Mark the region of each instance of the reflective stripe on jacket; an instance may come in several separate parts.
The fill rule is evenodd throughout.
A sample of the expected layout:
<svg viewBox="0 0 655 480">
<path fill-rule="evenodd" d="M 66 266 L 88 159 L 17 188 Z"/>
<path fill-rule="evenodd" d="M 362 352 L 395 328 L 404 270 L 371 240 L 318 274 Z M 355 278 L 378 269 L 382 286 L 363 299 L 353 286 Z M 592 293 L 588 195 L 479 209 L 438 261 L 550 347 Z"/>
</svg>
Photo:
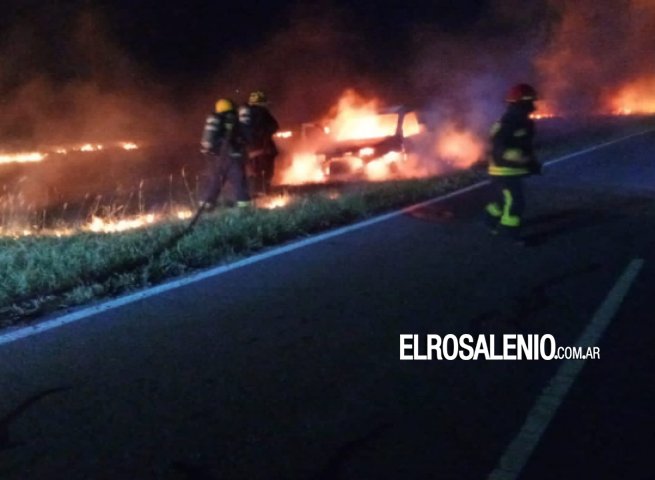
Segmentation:
<svg viewBox="0 0 655 480">
<path fill-rule="evenodd" d="M 531 174 L 531 166 L 534 162 L 533 140 L 534 136 L 534 122 L 525 114 L 515 110 L 511 104 L 507 111 L 500 120 L 493 125 L 490 133 L 491 151 L 489 162 L 488 173 L 493 176 L 522 176 Z"/>
</svg>

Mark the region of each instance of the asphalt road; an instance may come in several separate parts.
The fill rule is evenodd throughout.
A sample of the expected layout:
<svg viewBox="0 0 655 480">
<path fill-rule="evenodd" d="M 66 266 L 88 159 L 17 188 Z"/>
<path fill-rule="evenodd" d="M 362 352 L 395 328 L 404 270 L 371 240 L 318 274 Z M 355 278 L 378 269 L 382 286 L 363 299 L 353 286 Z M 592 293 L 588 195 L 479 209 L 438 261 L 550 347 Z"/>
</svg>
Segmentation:
<svg viewBox="0 0 655 480">
<path fill-rule="evenodd" d="M 632 259 L 644 259 L 643 267 L 599 343 L 600 360 L 588 360 L 542 435 L 519 478 L 653 478 L 651 456 L 655 418 L 654 350 L 655 226 L 655 134 L 644 135 L 561 163 L 529 182 L 528 247 L 519 247 L 487 233 L 477 220 L 484 189 L 141 301 L 41 334 L 0 346 L 0 479 L 486 479 L 518 433 L 549 380 L 558 373 L 562 361 L 399 361 L 399 334 L 552 334 L 562 346 L 574 345 Z"/>
</svg>

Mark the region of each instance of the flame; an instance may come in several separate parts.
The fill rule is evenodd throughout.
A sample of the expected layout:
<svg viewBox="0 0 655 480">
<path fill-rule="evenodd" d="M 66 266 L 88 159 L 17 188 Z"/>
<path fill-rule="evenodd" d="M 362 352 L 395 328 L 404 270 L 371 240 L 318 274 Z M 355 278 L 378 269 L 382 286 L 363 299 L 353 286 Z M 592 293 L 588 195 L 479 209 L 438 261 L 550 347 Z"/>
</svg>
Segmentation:
<svg viewBox="0 0 655 480">
<path fill-rule="evenodd" d="M 72 151 L 81 152 L 96 152 L 104 150 L 108 146 L 98 143 L 84 143 L 84 144 L 73 146 L 59 146 L 46 148 L 44 152 L 37 151 L 33 152 L 0 153 L 0 164 L 18 163 L 39 162 L 46 158 L 51 153 L 61 155 L 65 155 Z M 118 147 L 128 151 L 140 148 L 138 144 L 129 141 L 110 144 L 111 147 Z"/>
<path fill-rule="evenodd" d="M 464 129 L 457 128 L 453 125 L 448 125 L 440 130 L 437 138 L 436 149 L 436 153 L 439 158 L 458 168 L 466 168 L 470 166 L 480 159 L 484 150 L 484 144 L 478 137 L 471 132 Z"/>
<path fill-rule="evenodd" d="M 292 137 L 293 136 L 293 132 L 291 131 L 281 131 L 274 134 L 274 137 L 278 138 L 287 139 Z"/>
<path fill-rule="evenodd" d="M 102 150 L 104 148 L 103 145 L 99 144 L 83 144 L 79 149 L 80 151 L 85 152 L 90 152 Z"/>
<path fill-rule="evenodd" d="M 266 209 L 272 209 L 281 208 L 287 206 L 291 202 L 292 198 L 287 192 L 279 195 L 275 195 L 264 197 L 256 201 L 258 207 Z"/>
<path fill-rule="evenodd" d="M 375 181 L 381 181 L 387 179 L 391 173 L 389 167 L 387 163 L 381 159 L 378 159 L 368 163 L 364 168 L 364 172 L 368 180 Z"/>
<path fill-rule="evenodd" d="M 177 208 L 168 213 L 146 213 L 123 218 L 103 217 L 95 215 L 87 223 L 56 228 L 49 228 L 27 227 L 18 225 L 10 226 L 5 225 L 0 227 L 0 237 L 5 236 L 15 237 L 30 236 L 50 236 L 61 237 L 70 236 L 82 232 L 105 233 L 118 233 L 150 226 L 163 221 L 172 220 L 186 220 L 192 217 L 195 212 L 187 208 Z"/>
<path fill-rule="evenodd" d="M 24 152 L 22 153 L 0 154 L 0 164 L 13 163 L 17 163 L 40 162 L 48 155 L 40 152 Z"/>
<path fill-rule="evenodd" d="M 188 209 L 180 209 L 175 212 L 175 215 L 177 219 L 183 220 L 190 219 L 194 214 L 194 212 Z"/>
<path fill-rule="evenodd" d="M 623 86 L 608 99 L 610 113 L 620 115 L 647 114 L 655 113 L 655 76 L 638 79 Z"/>
<path fill-rule="evenodd" d="M 140 148 L 138 144 L 132 141 L 122 141 L 108 144 L 96 143 L 88 143 L 73 145 L 53 147 L 51 151 L 58 154 L 67 154 L 70 152 L 96 152 L 104 150 L 108 148 L 121 148 L 128 151 Z"/>
<path fill-rule="evenodd" d="M 375 151 L 374 148 L 370 147 L 366 147 L 359 150 L 359 156 L 364 157 L 366 157 L 374 155 Z"/>
<path fill-rule="evenodd" d="M 325 181 L 325 174 L 322 168 L 323 158 L 319 155 L 308 153 L 297 153 L 293 155 L 291 164 L 283 171 L 281 180 L 283 184 L 292 185 L 308 183 L 319 183 Z"/>
<path fill-rule="evenodd" d="M 380 113 L 380 102 L 376 99 L 365 99 L 352 90 L 346 90 L 328 116 L 321 121 L 323 137 L 314 141 L 310 148 L 305 147 L 305 151 L 293 153 L 290 165 L 282 171 L 280 182 L 286 185 L 324 182 L 329 171 L 324 169 L 325 156 L 314 153 L 329 147 L 336 142 L 380 139 L 398 134 L 399 121 L 402 117 L 401 131 L 404 137 L 410 137 L 422 133 L 422 127 L 415 112 L 408 112 L 401 117 L 401 113 L 387 110 L 388 113 Z M 382 158 L 375 158 L 375 148 L 364 146 L 349 158 L 353 171 L 362 171 L 369 180 L 382 180 L 391 176 L 390 164 L 397 160 L 388 160 L 391 158 L 402 159 L 402 154 L 391 152 L 391 156 L 386 155 Z"/>
<path fill-rule="evenodd" d="M 347 90 L 340 99 L 331 117 L 327 119 L 325 133 L 330 135 L 335 141 L 359 140 L 381 138 L 395 135 L 398 124 L 398 113 L 379 113 L 379 100 L 366 100 L 352 90 Z M 415 135 L 421 132 L 421 128 L 415 113 L 411 112 L 404 117 L 402 128 L 405 137 Z"/>
<path fill-rule="evenodd" d="M 413 137 L 409 154 L 404 151 L 385 152 L 382 157 L 376 157 L 376 149 L 365 144 L 340 158 L 339 162 L 348 162 L 350 171 L 357 176 L 363 175 L 368 181 L 381 181 L 399 177 L 414 178 L 438 174 L 447 169 L 469 167 L 480 159 L 484 150 L 484 142 L 472 131 L 446 122 L 435 132 L 419 136 L 424 131 L 415 112 L 408 112 L 401 117 L 401 113 L 389 109 L 380 114 L 380 102 L 376 99 L 365 99 L 349 89 L 342 96 L 327 118 L 323 119 L 325 136 L 314 141 L 314 152 L 329 150 L 332 144 L 345 141 L 374 140 L 395 135 L 399 127 L 398 122 L 402 118 L 401 130 L 404 137 Z M 299 184 L 325 181 L 330 174 L 329 167 L 325 165 L 325 155 L 306 152 L 292 154 L 292 163 L 281 173 L 281 182 L 285 184 Z M 544 118 L 551 113 L 545 107 L 541 107 Z"/>
<path fill-rule="evenodd" d="M 135 217 L 113 221 L 94 216 L 89 224 L 86 225 L 84 229 L 97 233 L 116 233 L 143 227 L 154 223 L 156 218 L 155 214 L 143 214 Z"/>
<path fill-rule="evenodd" d="M 537 110 L 529 116 L 534 120 L 538 120 L 552 118 L 556 117 L 554 111 L 550 105 L 545 101 L 541 100 L 537 100 L 536 104 Z"/>
</svg>

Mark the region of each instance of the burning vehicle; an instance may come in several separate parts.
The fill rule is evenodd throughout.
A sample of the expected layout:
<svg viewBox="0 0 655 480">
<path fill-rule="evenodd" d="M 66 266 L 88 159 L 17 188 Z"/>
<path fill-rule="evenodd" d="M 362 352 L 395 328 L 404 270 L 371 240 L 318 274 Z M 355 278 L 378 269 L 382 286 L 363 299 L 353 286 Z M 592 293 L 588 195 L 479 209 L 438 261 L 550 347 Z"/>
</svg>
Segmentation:
<svg viewBox="0 0 655 480">
<path fill-rule="evenodd" d="M 303 124 L 299 132 L 299 138 L 296 148 L 292 148 L 294 158 L 291 167 L 286 169 L 286 181 L 293 184 L 309 182 L 319 182 L 357 179 L 380 180 L 395 177 L 402 171 L 410 153 L 414 150 L 416 137 L 425 130 L 425 126 L 420 122 L 418 113 L 403 106 L 380 108 L 376 101 L 354 106 L 355 101 L 346 94 L 346 101 L 341 101 L 336 114 L 321 122 Z"/>
<path fill-rule="evenodd" d="M 296 185 L 348 181 L 380 181 L 423 177 L 440 174 L 453 169 L 468 167 L 480 158 L 484 147 L 483 142 L 475 132 L 444 117 L 439 111 L 413 109 L 403 105 L 388 107 L 376 98 L 367 98 L 351 90 L 346 90 L 333 108 L 319 121 L 304 124 L 285 138 L 275 138 L 282 153 L 280 173 L 276 181 L 277 185 Z"/>
<path fill-rule="evenodd" d="M 325 176 L 331 178 L 346 177 L 369 177 L 376 171 L 394 174 L 400 170 L 401 164 L 407 160 L 407 153 L 412 149 L 412 141 L 408 138 L 422 132 L 417 113 L 401 106 L 379 110 L 373 115 L 361 118 L 353 118 L 349 125 L 342 125 L 343 132 L 338 131 L 332 136 L 333 127 L 325 127 L 324 132 L 330 139 L 326 147 L 316 152 Z M 369 125 L 357 125 L 365 122 Z"/>
</svg>

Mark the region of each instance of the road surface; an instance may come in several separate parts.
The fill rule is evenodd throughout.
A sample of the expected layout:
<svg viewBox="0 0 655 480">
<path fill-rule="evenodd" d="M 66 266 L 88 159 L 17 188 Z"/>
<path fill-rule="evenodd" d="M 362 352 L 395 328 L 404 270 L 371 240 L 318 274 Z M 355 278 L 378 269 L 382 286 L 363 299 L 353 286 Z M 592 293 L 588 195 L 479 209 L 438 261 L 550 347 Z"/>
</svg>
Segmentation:
<svg viewBox="0 0 655 480">
<path fill-rule="evenodd" d="M 654 367 L 655 251 L 655 133 L 629 139 L 557 164 L 529 182 L 528 247 L 519 247 L 487 233 L 477 220 L 485 188 L 300 249 L 36 335 L 0 345 L 0 479 L 320 479 L 653 478 L 651 458 L 655 397 Z M 636 261 L 643 262 L 617 302 L 618 311 L 607 315 L 607 330 L 597 329 L 600 359 L 587 361 L 568 389 L 551 398 L 543 390 L 572 361 L 399 361 L 400 334 L 551 334 L 562 346 L 573 345 L 598 317 L 627 268 Z M 528 447 L 525 433 L 535 421 L 540 428 Z M 546 401 L 552 414 L 548 421 L 535 414 Z M 522 468 L 506 468 L 508 459 Z"/>
</svg>

